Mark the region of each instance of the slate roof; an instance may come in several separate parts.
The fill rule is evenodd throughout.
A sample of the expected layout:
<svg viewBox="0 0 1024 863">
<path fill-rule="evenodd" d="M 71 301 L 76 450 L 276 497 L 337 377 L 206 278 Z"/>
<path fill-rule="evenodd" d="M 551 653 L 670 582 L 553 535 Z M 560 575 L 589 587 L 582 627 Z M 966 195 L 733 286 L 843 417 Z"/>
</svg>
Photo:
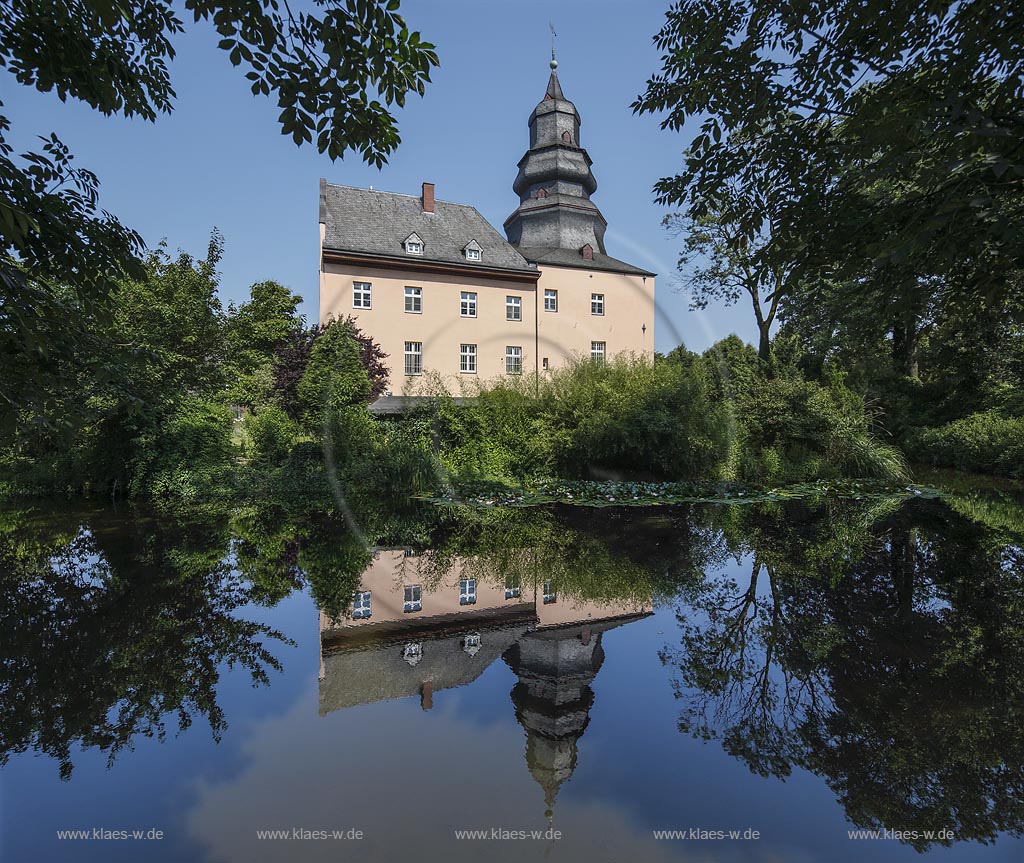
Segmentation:
<svg viewBox="0 0 1024 863">
<path fill-rule="evenodd" d="M 397 416 L 416 409 L 429 406 L 437 402 L 437 399 L 431 396 L 402 396 L 384 395 L 369 405 L 369 412 L 374 415 L 383 416 Z M 451 400 L 460 407 L 475 400 L 471 397 L 455 397 Z"/>
<path fill-rule="evenodd" d="M 414 267 L 419 260 L 486 268 L 536 272 L 535 268 L 471 206 L 436 200 L 434 213 L 423 213 L 421 197 L 331 184 L 321 181 L 320 220 L 325 226 L 324 249 L 373 255 L 406 260 Z M 423 255 L 407 255 L 402 244 L 414 232 L 423 240 Z M 467 262 L 463 250 L 471 240 L 476 240 L 482 251 L 481 262 Z"/>
<path fill-rule="evenodd" d="M 558 266 L 575 267 L 590 270 L 600 270 L 632 275 L 655 276 L 656 274 L 601 253 L 595 249 L 593 255 L 593 260 L 585 260 L 578 250 L 559 248 L 534 248 L 520 247 L 519 252 L 529 261 L 541 265 L 546 264 Z"/>
<path fill-rule="evenodd" d="M 519 621 L 503 626 L 491 627 L 466 625 L 463 632 L 439 638 L 416 637 L 422 644 L 422 659 L 413 667 L 402 657 L 402 643 L 397 641 L 375 642 L 353 649 L 323 655 L 324 675 L 319 684 L 319 711 L 321 715 L 352 706 L 419 695 L 424 681 L 431 681 L 435 692 L 469 684 L 478 677 L 513 644 L 529 630 L 530 623 Z M 479 632 L 481 640 L 479 651 L 472 656 L 463 649 L 463 640 L 467 632 Z"/>
</svg>

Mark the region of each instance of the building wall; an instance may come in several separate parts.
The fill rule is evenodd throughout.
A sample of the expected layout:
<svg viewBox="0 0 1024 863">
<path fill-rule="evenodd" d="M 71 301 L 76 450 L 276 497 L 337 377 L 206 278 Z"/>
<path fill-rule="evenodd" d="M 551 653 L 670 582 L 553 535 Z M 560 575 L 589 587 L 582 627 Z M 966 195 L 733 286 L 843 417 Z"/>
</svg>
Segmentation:
<svg viewBox="0 0 1024 863">
<path fill-rule="evenodd" d="M 320 612 L 320 631 L 337 635 L 351 629 L 365 630 L 382 624 L 431 618 L 443 615 L 473 615 L 483 611 L 534 604 L 538 627 L 559 626 L 652 611 L 651 603 L 626 600 L 618 602 L 586 601 L 556 593 L 554 601 L 543 603 L 543 585 L 521 580 L 520 597 L 506 598 L 504 584 L 488 578 L 480 578 L 476 568 L 463 558 L 456 558 L 440 582 L 436 577 L 430 554 L 408 556 L 403 549 L 380 549 L 360 578 L 359 590 L 371 592 L 371 617 L 353 619 L 349 613 L 335 620 Z M 404 612 L 404 589 L 405 585 L 421 585 L 422 609 L 414 612 Z M 460 605 L 459 581 L 463 578 L 476 578 L 476 604 Z"/>
<path fill-rule="evenodd" d="M 592 340 L 606 342 L 607 357 L 631 352 L 653 361 L 655 278 L 571 268 L 541 265 L 541 275 L 538 286 L 538 297 L 540 302 L 538 351 L 543 365 L 543 358 L 547 357 L 550 369 L 563 365 L 575 354 L 590 357 Z M 546 288 L 558 291 L 558 312 L 545 312 L 543 299 Z M 604 316 L 591 314 L 591 297 L 594 293 L 603 294 L 605 303 Z"/>
<path fill-rule="evenodd" d="M 414 394 L 422 378 L 404 375 L 404 342 L 422 342 L 424 372 L 437 371 L 457 393 L 461 383 L 505 376 L 506 346 L 522 347 L 524 374 L 532 374 L 536 366 L 535 289 L 532 283 L 519 280 L 428 273 L 330 263 L 324 263 L 321 276 L 320 299 L 320 321 L 351 315 L 365 332 L 373 337 L 388 355 L 386 362 L 391 373 L 389 388 L 394 394 Z M 372 283 L 372 309 L 353 308 L 353 284 L 356 280 Z M 475 344 L 477 348 L 477 373 L 460 373 L 460 348 L 461 344 Z M 404 290 L 406 286 L 422 288 L 422 314 L 406 313 Z M 462 291 L 477 292 L 477 316 L 473 319 L 460 317 Z M 516 322 L 506 321 L 506 296 L 519 296 L 522 301 L 522 319 Z"/>
<path fill-rule="evenodd" d="M 405 375 L 404 350 L 406 341 L 423 343 L 423 372 L 437 372 L 456 394 L 464 385 L 506 376 L 506 346 L 522 347 L 524 374 L 530 374 L 547 359 L 549 370 L 565 365 L 574 355 L 590 357 L 593 342 L 604 342 L 608 359 L 620 353 L 633 353 L 653 360 L 655 278 L 562 267 L 542 266 L 538 288 L 522 281 L 357 266 L 325 262 L 321 276 L 320 321 L 351 315 L 365 332 L 372 336 L 387 354 L 391 391 L 396 394 L 416 394 L 423 377 Z M 372 309 L 353 307 L 353 282 L 369 282 L 372 286 Z M 477 345 L 477 373 L 460 372 L 460 345 Z M 405 312 L 405 287 L 422 287 L 422 313 Z M 465 290 L 477 293 L 477 317 L 461 318 L 461 293 Z M 506 296 L 521 297 L 522 319 L 516 322 L 506 321 Z M 546 288 L 558 291 L 558 312 L 543 311 L 543 293 Z M 592 315 L 591 298 L 593 293 L 604 295 L 604 315 Z"/>
</svg>

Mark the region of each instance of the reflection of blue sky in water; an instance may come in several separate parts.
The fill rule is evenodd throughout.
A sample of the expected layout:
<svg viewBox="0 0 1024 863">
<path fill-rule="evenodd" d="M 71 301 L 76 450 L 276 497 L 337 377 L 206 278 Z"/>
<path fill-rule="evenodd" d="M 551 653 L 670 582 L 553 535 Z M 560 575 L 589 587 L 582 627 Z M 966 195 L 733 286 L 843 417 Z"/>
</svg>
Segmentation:
<svg viewBox="0 0 1024 863">
<path fill-rule="evenodd" d="M 201 720 L 193 729 L 162 744 L 140 739 L 135 753 L 124 753 L 109 772 L 98 753 L 77 753 L 75 778 L 61 784 L 53 761 L 18 755 L 4 772 L 4 860 L 240 862 L 244 861 L 393 860 L 707 861 L 711 863 L 797 863 L 919 860 L 922 856 L 898 841 L 852 842 L 845 838 L 849 823 L 820 779 L 797 770 L 787 782 L 757 778 L 716 742 L 704 743 L 678 733 L 679 705 L 657 651 L 678 641 L 678 625 L 671 608 L 603 633 L 604 662 L 593 681 L 594 699 L 572 776 L 559 788 L 553 824 L 564 833 L 559 841 L 454 842 L 453 828 L 545 829 L 544 794 L 526 763 L 526 738 L 510 694 L 517 678 L 506 663 L 497 659 L 469 686 L 435 692 L 433 710 L 424 713 L 417 697 L 361 705 L 320 716 L 317 679 L 320 658 L 316 610 L 307 596 L 292 596 L 273 609 L 248 608 L 243 613 L 275 625 L 297 641 L 297 648 L 275 647 L 285 673 L 272 675 L 271 687 L 253 690 L 245 675 L 226 673 L 218 690 L 230 725 L 220 746 L 213 744 Z M 142 848 L 134 843 L 56 843 L 52 838 L 55 828 L 157 826 L 169 837 Z M 256 841 L 256 827 L 328 829 L 353 826 L 368 835 L 359 845 L 329 841 Z M 1002 861 L 1018 860 L 1022 842 L 1003 838 L 995 848 L 966 844 L 925 854 L 927 860 Z M 652 829 L 760 829 L 763 838 L 755 842 L 654 841 Z M 749 572 L 748 561 L 727 564 L 726 572 L 741 581 Z"/>
</svg>

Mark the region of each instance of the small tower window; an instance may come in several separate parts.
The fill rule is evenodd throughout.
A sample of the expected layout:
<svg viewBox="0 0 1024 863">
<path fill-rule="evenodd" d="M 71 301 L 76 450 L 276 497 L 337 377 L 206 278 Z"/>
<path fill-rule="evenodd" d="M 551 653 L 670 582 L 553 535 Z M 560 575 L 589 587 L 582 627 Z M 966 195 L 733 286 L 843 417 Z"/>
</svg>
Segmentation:
<svg viewBox="0 0 1024 863">
<path fill-rule="evenodd" d="M 562 142 L 568 144 L 572 144 L 572 137 L 570 131 L 564 131 L 562 134 Z"/>
<path fill-rule="evenodd" d="M 550 195 L 547 190 L 542 188 L 537 190 L 536 195 L 536 199 L 542 199 L 546 198 Z"/>
<path fill-rule="evenodd" d="M 593 247 L 588 243 L 583 246 L 581 250 L 581 254 L 584 260 L 593 260 Z"/>
</svg>

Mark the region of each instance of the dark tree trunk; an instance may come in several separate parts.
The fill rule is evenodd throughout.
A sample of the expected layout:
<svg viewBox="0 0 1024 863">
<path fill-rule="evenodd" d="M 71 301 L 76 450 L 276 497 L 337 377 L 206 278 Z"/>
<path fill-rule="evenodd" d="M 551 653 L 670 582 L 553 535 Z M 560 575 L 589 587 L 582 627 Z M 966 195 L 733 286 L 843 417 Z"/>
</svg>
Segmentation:
<svg viewBox="0 0 1024 863">
<path fill-rule="evenodd" d="M 918 377 L 919 370 L 917 358 L 918 334 L 914 321 L 908 321 L 894 325 L 893 330 L 893 357 L 896 370 L 902 374 L 911 377 Z"/>
</svg>

